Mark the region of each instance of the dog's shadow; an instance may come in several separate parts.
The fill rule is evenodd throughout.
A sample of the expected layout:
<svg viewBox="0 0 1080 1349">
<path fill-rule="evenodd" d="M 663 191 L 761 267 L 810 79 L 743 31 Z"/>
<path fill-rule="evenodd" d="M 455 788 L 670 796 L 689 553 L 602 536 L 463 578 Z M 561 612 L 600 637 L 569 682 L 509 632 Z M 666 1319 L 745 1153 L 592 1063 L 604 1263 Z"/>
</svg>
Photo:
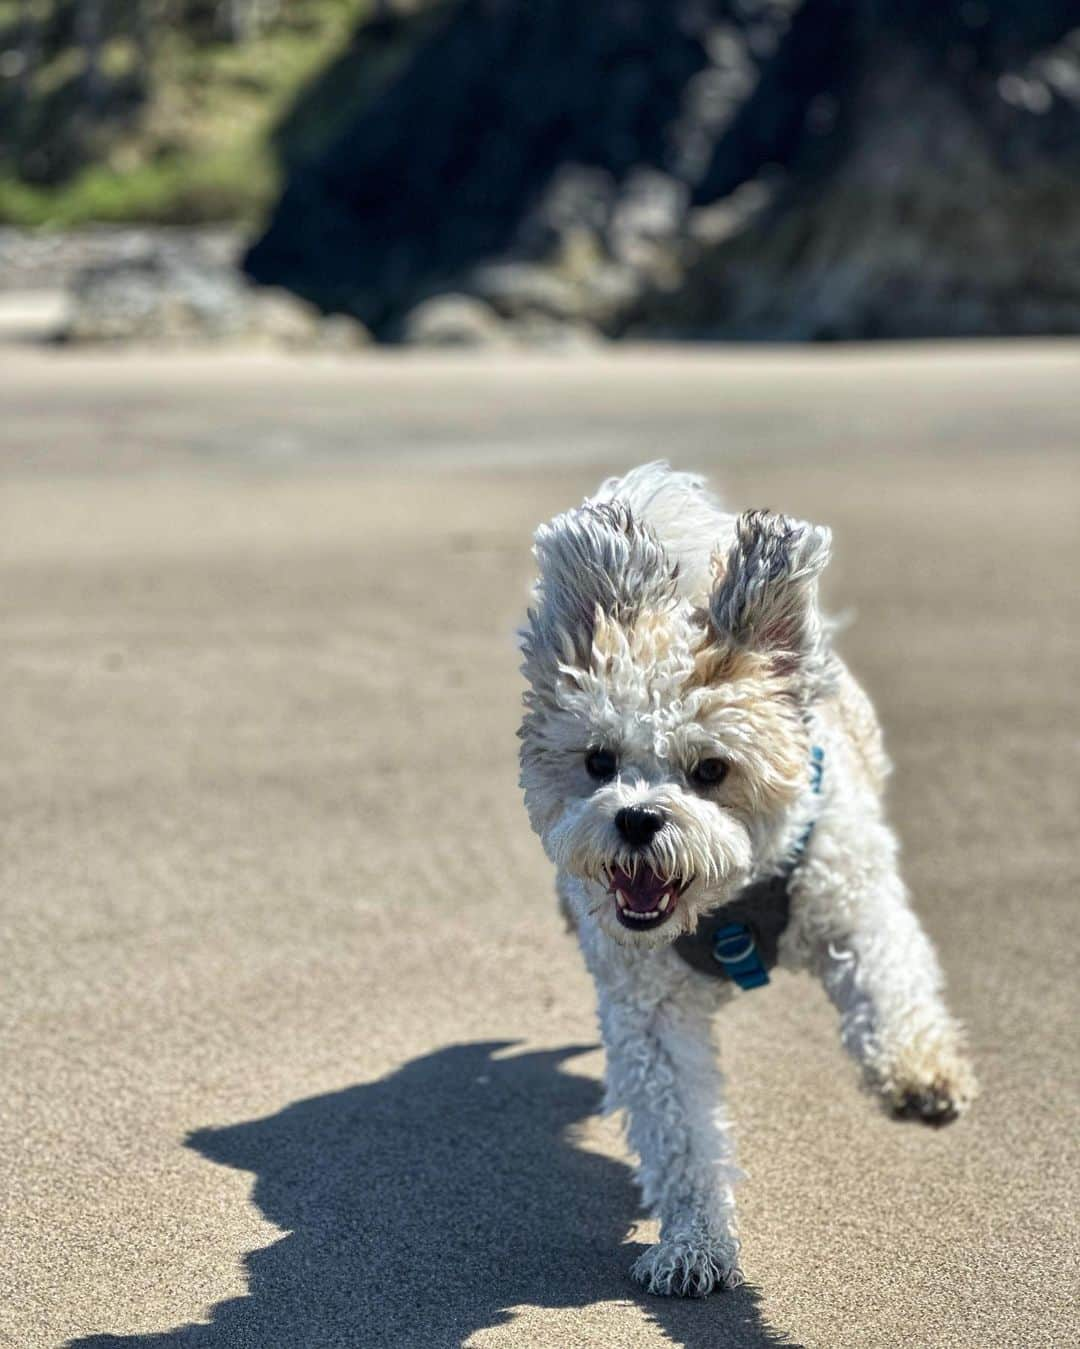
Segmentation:
<svg viewBox="0 0 1080 1349">
<path fill-rule="evenodd" d="M 288 1232 L 273 1244 L 246 1257 L 249 1293 L 214 1306 L 210 1322 L 142 1336 L 96 1335 L 72 1342 L 72 1349 L 324 1349 L 334 1346 L 395 1349 L 435 1349 L 461 1345 L 474 1332 L 511 1321 L 516 1307 L 583 1308 L 606 1301 L 636 1299 L 672 1342 L 694 1349 L 721 1344 L 737 1349 L 795 1344 L 764 1323 L 756 1291 L 746 1287 L 699 1302 L 646 1298 L 626 1273 L 639 1248 L 621 1243 L 640 1209 L 629 1171 L 623 1164 L 574 1146 L 567 1132 L 599 1108 L 599 1089 L 593 1080 L 559 1071 L 560 1064 L 586 1047 L 514 1054 L 500 1042 L 455 1045 L 410 1062 L 388 1078 L 296 1103 L 269 1118 L 193 1134 L 187 1142 L 210 1160 L 255 1173 L 254 1199 L 267 1218 Z"/>
</svg>

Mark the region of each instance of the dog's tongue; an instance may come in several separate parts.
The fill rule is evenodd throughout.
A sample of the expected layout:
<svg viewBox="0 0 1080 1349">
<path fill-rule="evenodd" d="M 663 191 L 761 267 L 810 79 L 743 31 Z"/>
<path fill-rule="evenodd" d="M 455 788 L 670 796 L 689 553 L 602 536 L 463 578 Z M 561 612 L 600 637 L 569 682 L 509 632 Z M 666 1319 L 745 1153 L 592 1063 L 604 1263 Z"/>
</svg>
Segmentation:
<svg viewBox="0 0 1080 1349">
<path fill-rule="evenodd" d="M 618 867 L 612 870 L 611 889 L 621 891 L 626 897 L 630 909 L 636 912 L 648 913 L 656 909 L 663 894 L 672 887 L 672 882 L 664 880 L 648 867 L 639 867 L 633 877 L 624 870 Z"/>
</svg>

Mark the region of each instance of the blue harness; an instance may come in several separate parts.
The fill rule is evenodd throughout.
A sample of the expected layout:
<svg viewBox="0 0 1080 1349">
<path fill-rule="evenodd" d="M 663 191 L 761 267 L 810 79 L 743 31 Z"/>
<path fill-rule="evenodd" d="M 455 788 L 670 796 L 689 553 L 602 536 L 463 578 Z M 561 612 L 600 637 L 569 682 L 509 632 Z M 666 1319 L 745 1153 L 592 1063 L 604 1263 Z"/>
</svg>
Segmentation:
<svg viewBox="0 0 1080 1349">
<path fill-rule="evenodd" d="M 790 881 L 805 852 L 814 828 L 812 821 L 802 835 L 783 871 L 777 875 L 748 885 L 716 913 L 703 915 L 695 932 L 680 937 L 673 944 L 675 951 L 692 967 L 703 973 L 731 980 L 743 989 L 757 988 L 769 982 L 768 970 L 776 965 L 779 941 L 790 917 Z M 824 750 L 815 745 L 811 752 L 811 789 L 816 796 L 821 794 L 824 765 Z"/>
</svg>

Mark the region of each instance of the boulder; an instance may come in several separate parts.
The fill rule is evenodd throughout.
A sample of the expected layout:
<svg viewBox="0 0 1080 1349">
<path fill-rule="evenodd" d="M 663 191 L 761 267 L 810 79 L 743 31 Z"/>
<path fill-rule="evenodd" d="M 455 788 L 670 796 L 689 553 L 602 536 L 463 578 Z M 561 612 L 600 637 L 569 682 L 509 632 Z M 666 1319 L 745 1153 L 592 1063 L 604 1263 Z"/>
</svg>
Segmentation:
<svg viewBox="0 0 1080 1349">
<path fill-rule="evenodd" d="M 181 248 L 165 237 L 155 241 L 151 235 L 142 251 L 96 262 L 77 272 L 71 284 L 67 319 L 58 339 L 70 343 L 137 343 L 168 346 L 213 343 L 266 343 L 277 346 L 346 349 L 371 340 L 360 321 L 348 316 L 325 317 L 318 309 L 286 290 L 256 287 L 230 260 L 201 249 L 196 238 L 187 240 Z"/>
<path fill-rule="evenodd" d="M 406 344 L 433 347 L 488 348 L 513 346 L 513 335 L 488 303 L 464 294 L 444 294 L 429 298 L 411 309 L 403 318 L 399 339 Z"/>
</svg>

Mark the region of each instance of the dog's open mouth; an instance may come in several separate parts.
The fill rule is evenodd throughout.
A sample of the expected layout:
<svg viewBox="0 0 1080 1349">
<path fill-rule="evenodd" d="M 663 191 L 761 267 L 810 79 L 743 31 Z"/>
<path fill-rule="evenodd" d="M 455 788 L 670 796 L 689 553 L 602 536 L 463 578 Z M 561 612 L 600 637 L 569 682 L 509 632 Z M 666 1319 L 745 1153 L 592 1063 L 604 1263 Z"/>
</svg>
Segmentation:
<svg viewBox="0 0 1080 1349">
<path fill-rule="evenodd" d="M 617 918 L 623 926 L 637 930 L 655 928 L 665 922 L 675 910 L 682 885 L 677 879 L 664 879 L 646 865 L 641 865 L 632 875 L 620 867 L 613 868 L 609 889 L 615 900 Z"/>
</svg>

